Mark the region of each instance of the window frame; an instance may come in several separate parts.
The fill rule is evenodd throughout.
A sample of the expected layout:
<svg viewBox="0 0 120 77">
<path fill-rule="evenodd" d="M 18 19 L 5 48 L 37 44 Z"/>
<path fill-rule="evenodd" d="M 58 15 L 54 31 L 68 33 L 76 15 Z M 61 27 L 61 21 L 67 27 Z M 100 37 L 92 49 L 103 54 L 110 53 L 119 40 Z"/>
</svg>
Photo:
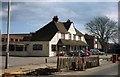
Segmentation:
<svg viewBox="0 0 120 77">
<path fill-rule="evenodd" d="M 2 42 L 6 41 L 4 40 L 6 39 L 2 38 Z"/>
<path fill-rule="evenodd" d="M 43 44 L 33 44 L 32 49 L 34 51 L 42 51 L 43 49 Z M 36 49 L 35 47 L 36 45 Z"/>
<path fill-rule="evenodd" d="M 56 45 L 52 44 L 51 47 L 52 51 L 56 51 L 57 50 L 56 46 L 57 47 Z"/>
<path fill-rule="evenodd" d="M 61 33 L 61 39 L 65 39 L 65 34 L 63 33 Z"/>
<path fill-rule="evenodd" d="M 73 34 L 73 39 L 76 40 L 76 36 L 77 35 Z"/>
<path fill-rule="evenodd" d="M 12 38 L 9 39 L 11 40 L 9 41 L 14 42 L 14 39 Z"/>
</svg>

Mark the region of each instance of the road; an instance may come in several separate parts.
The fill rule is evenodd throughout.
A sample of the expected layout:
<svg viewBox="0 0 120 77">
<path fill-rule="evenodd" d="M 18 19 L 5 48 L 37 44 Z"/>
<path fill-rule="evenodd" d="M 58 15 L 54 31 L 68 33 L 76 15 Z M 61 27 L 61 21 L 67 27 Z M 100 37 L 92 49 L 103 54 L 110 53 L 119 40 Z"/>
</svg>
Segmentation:
<svg viewBox="0 0 120 77">
<path fill-rule="evenodd" d="M 115 77 L 115 74 L 117 76 L 119 73 L 118 73 L 118 62 L 115 63 L 112 63 L 112 62 L 106 62 L 106 63 L 104 62 L 104 64 L 101 64 L 99 67 L 94 67 L 94 68 L 87 69 L 86 71 L 71 71 L 71 72 L 60 73 L 59 75 L 86 75 L 85 77 L 87 77 L 88 74 L 88 77 L 90 76 L 90 77 L 94 77 L 95 74 L 96 76 L 101 76 L 101 77 L 104 77 L 104 76 L 106 77 L 108 74 L 111 77 L 111 76 Z M 102 75 L 102 76 L 101 76 Z M 84 76 L 83 77 L 84 77 Z"/>
<path fill-rule="evenodd" d="M 58 74 L 54 75 L 42 76 L 44 75 L 36 76 L 33 77 L 37 77 L 120 77 L 120 76 L 118 76 L 118 63 L 106 62 L 106 63 L 101 65 L 101 66 L 93 68 L 88 69 L 85 71 L 73 71 L 65 72 L 61 72 Z M 20 76 L 23 77 L 31 77 L 33 76 Z"/>
<path fill-rule="evenodd" d="M 114 63 L 116 64 L 109 65 L 103 68 L 104 69 L 99 69 L 99 70 L 89 74 L 90 75 L 118 75 L 118 63 Z"/>
</svg>

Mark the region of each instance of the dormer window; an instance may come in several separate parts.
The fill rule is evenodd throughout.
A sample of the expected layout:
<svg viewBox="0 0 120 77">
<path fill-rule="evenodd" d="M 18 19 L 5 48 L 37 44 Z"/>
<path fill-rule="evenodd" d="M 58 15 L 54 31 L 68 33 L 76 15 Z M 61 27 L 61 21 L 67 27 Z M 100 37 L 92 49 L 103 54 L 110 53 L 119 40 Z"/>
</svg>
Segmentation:
<svg viewBox="0 0 120 77">
<path fill-rule="evenodd" d="M 61 39 L 65 39 L 65 34 L 61 33 Z"/>
<path fill-rule="evenodd" d="M 71 39 L 71 34 L 69 34 L 69 39 Z"/>
<path fill-rule="evenodd" d="M 82 37 L 78 36 L 78 40 L 81 40 L 81 38 Z"/>
<path fill-rule="evenodd" d="M 76 35 L 74 33 L 73 38 L 73 40 L 76 40 Z"/>
</svg>

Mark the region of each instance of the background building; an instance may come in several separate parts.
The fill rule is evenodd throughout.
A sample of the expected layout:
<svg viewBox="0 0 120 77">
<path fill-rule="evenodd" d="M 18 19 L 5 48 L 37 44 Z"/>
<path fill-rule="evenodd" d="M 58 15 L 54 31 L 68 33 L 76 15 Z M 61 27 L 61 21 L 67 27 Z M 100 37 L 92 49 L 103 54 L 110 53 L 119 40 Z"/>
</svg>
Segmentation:
<svg viewBox="0 0 120 77">
<path fill-rule="evenodd" d="M 88 45 L 88 49 L 90 50 L 91 49 L 97 49 L 95 48 L 100 49 L 102 48 L 100 43 L 95 36 L 90 35 L 86 34 L 84 36 L 86 41 Z"/>
</svg>

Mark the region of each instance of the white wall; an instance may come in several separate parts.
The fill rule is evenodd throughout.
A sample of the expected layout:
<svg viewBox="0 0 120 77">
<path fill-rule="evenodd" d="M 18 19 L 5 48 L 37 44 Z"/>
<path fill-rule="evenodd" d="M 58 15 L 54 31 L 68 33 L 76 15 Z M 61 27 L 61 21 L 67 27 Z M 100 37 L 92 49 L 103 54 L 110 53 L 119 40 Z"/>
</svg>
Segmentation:
<svg viewBox="0 0 120 77">
<path fill-rule="evenodd" d="M 65 39 L 68 40 L 69 40 L 69 34 L 65 34 Z"/>
<path fill-rule="evenodd" d="M 74 29 L 74 24 L 72 23 L 68 31 L 69 32 L 71 33 L 71 40 L 73 40 L 73 34 L 76 34 L 75 27 Z"/>
<path fill-rule="evenodd" d="M 57 44 L 59 40 L 60 38 L 61 40 L 61 33 L 56 33 L 55 35 L 49 43 L 49 56 L 55 56 L 57 51 L 52 51 L 51 45 L 52 46 L 53 45 L 57 45 Z"/>
<path fill-rule="evenodd" d="M 52 44 L 57 44 L 57 43 L 61 37 L 61 33 L 56 33 L 55 35 L 50 42 Z"/>
<path fill-rule="evenodd" d="M 86 43 L 87 43 L 84 37 L 85 36 L 81 36 L 81 41 L 82 41 Z"/>
<path fill-rule="evenodd" d="M 78 35 L 77 37 L 76 35 L 76 39 L 77 41 L 80 40 Z"/>
</svg>

